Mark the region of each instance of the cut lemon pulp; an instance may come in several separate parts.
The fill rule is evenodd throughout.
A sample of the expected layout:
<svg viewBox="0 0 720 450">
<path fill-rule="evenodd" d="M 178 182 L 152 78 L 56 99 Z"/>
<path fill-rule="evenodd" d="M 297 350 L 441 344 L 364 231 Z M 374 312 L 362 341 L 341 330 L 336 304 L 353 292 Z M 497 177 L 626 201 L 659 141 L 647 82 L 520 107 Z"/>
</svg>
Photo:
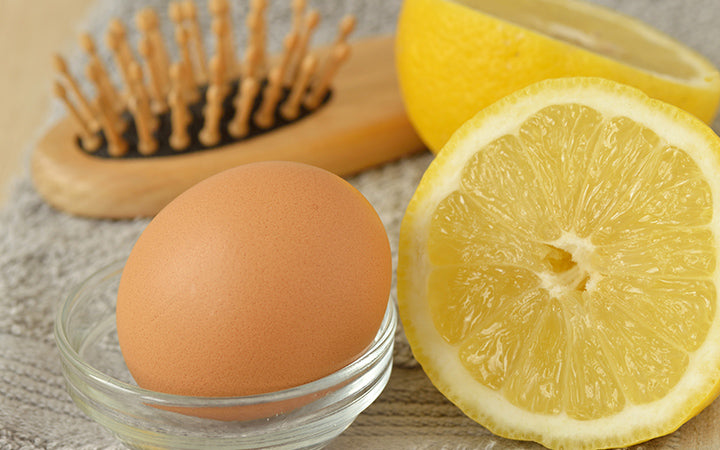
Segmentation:
<svg viewBox="0 0 720 450">
<path fill-rule="evenodd" d="M 720 99 L 720 74 L 712 64 L 696 52 L 639 21 L 591 3 L 571 0 L 404 0 L 396 36 L 396 63 L 402 94 L 409 117 L 421 137 L 431 150 L 438 151 L 457 128 L 482 108 L 510 93 L 544 79 L 583 76 L 602 77 L 639 88 L 648 95 L 687 110 L 708 123 L 714 118 Z"/>
<path fill-rule="evenodd" d="M 427 170 L 408 207 L 401 228 L 398 271 L 398 295 L 401 317 L 413 353 L 437 388 L 468 415 L 500 436 L 536 441 L 553 448 L 599 448 L 625 446 L 672 432 L 713 400 L 720 386 L 720 318 L 716 302 L 719 282 L 717 266 L 720 193 L 720 140 L 706 125 L 684 111 L 648 97 L 636 89 L 598 78 L 570 78 L 544 81 L 512 94 L 477 114 L 455 133 Z"/>
</svg>

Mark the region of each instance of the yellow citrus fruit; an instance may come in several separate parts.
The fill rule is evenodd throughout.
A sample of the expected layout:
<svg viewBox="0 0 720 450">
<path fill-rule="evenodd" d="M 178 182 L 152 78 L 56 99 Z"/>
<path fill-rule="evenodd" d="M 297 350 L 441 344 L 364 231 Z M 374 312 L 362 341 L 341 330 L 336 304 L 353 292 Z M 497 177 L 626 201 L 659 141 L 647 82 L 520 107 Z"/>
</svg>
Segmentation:
<svg viewBox="0 0 720 450">
<path fill-rule="evenodd" d="M 458 127 L 482 108 L 512 92 L 544 79 L 577 76 L 602 77 L 639 88 L 648 95 L 687 110 L 706 122 L 710 122 L 716 113 L 720 99 L 720 74 L 706 59 L 658 31 L 638 21 L 599 6 L 570 0 L 404 0 L 399 20 L 396 41 L 396 63 L 402 92 L 409 118 L 428 147 L 436 153 Z"/>
<path fill-rule="evenodd" d="M 414 354 L 435 386 L 464 412 L 496 434 L 514 439 L 533 440 L 553 448 L 603 448 L 629 445 L 672 432 L 712 401 L 718 393 L 720 376 L 720 310 L 717 306 L 720 218 L 720 138 L 694 115 L 649 97 L 636 89 L 600 78 L 567 78 L 542 81 L 508 96 L 478 113 L 454 134 L 426 171 L 407 209 L 401 228 L 398 270 L 398 296 L 401 318 Z"/>
</svg>

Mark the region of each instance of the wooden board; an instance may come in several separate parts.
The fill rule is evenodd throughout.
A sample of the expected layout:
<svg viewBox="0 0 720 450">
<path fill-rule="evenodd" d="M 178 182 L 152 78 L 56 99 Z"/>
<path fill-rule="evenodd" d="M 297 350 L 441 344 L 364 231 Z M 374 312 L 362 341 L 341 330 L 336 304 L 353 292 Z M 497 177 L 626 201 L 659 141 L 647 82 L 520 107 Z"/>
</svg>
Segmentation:
<svg viewBox="0 0 720 450">
<path fill-rule="evenodd" d="M 0 109 L 0 191 L 0 207 L 8 200 L 10 181 L 24 174 L 23 156 L 29 144 L 38 138 L 37 130 L 45 123 L 52 96 L 49 84 L 48 74 L 51 69 L 51 55 L 59 50 L 68 51 L 75 45 L 74 35 L 78 23 L 95 0 L 64 0 L 60 2 L 29 2 L 0 0 L 0 53 L 3 57 L 3 68 L 0 72 L 0 98 L 2 102 Z"/>
<path fill-rule="evenodd" d="M 326 105 L 299 121 L 259 136 L 215 149 L 163 157 L 128 159 L 103 159 L 84 153 L 75 145 L 77 129 L 69 116 L 60 122 L 41 139 L 31 158 L 32 179 L 38 191 L 48 203 L 61 210 L 77 215 L 101 218 L 127 218 L 153 215 L 180 193 L 209 176 L 236 165 L 263 160 L 290 160 L 316 165 L 343 176 L 350 175 L 423 149 L 423 145 L 406 117 L 394 71 L 393 38 L 388 36 L 353 43 L 351 58 L 341 69 L 333 83 L 333 96 Z"/>
</svg>

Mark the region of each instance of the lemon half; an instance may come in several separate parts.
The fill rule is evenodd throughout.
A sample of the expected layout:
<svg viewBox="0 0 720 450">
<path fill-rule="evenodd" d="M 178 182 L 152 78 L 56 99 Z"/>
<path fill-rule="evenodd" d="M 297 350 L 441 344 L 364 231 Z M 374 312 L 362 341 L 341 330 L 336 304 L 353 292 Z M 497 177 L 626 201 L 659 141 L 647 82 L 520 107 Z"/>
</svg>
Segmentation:
<svg viewBox="0 0 720 450">
<path fill-rule="evenodd" d="M 401 228 L 398 270 L 398 298 L 401 317 L 412 351 L 435 386 L 470 417 L 502 437 L 535 441 L 552 448 L 601 448 L 625 446 L 672 432 L 716 398 L 720 384 L 720 312 L 717 306 L 720 223 L 720 139 L 705 124 L 683 110 L 648 97 L 639 90 L 600 78 L 568 78 L 543 81 L 510 95 L 477 114 L 454 134 L 424 175 L 406 211 Z"/>
<path fill-rule="evenodd" d="M 692 113 L 708 124 L 715 116 L 720 100 L 720 75 L 713 65 L 694 51 L 641 22 L 596 5 L 570 0 L 404 0 L 399 20 L 396 41 L 396 61 L 401 89 L 410 120 L 430 150 L 438 151 L 457 128 L 480 109 L 517 90 L 544 79 L 574 76 L 603 77 L 639 88 L 648 95 L 675 105 Z"/>
</svg>

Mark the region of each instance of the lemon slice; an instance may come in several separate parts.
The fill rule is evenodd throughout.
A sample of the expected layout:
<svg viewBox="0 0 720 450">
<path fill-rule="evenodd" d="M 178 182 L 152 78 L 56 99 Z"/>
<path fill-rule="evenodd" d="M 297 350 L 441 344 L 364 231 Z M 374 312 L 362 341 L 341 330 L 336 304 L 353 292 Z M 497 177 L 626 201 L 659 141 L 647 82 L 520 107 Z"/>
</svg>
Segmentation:
<svg viewBox="0 0 720 450">
<path fill-rule="evenodd" d="M 409 204 L 401 228 L 398 270 L 398 297 L 401 317 L 412 351 L 435 386 L 468 415 L 498 435 L 520 440 L 533 440 L 553 448 L 603 448 L 629 445 L 672 432 L 713 400 L 720 386 L 720 313 L 717 307 L 719 214 L 720 184 L 720 139 L 705 124 L 680 109 L 648 97 L 636 89 L 598 78 L 568 78 L 543 81 L 498 101 L 464 124 L 431 163 Z"/>
<path fill-rule="evenodd" d="M 680 107 L 709 123 L 715 115 L 720 101 L 720 74 L 705 58 L 656 30 L 636 20 L 595 5 L 570 0 L 404 0 L 399 20 L 396 41 L 396 61 L 401 89 L 409 117 L 421 137 L 432 151 L 439 150 L 455 130 L 481 108 L 519 89 L 544 79 L 574 76 L 603 77 L 639 88 L 649 95 Z"/>
</svg>

